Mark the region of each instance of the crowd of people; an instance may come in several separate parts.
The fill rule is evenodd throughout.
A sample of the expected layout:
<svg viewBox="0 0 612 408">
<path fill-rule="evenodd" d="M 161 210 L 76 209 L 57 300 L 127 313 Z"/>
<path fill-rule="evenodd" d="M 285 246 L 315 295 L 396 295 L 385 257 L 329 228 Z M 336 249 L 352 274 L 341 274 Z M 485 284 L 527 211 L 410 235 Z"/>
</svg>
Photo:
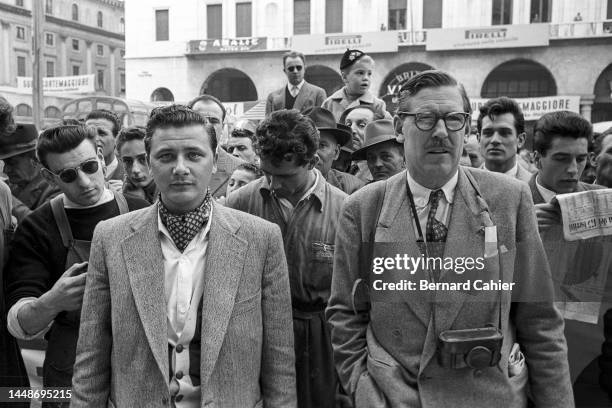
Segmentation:
<svg viewBox="0 0 612 408">
<path fill-rule="evenodd" d="M 145 127 L 123 127 L 115 111 L 93 110 L 82 123 L 73 120 L 38 132 L 34 125 L 14 124 L 10 105 L 0 104 L 0 153 L 8 185 L 0 181 L 0 260 L 2 268 L 0 312 L 0 383 L 4 386 L 28 386 L 28 379 L 17 341 L 47 340 L 42 375 L 44 387 L 71 387 L 71 402 L 42 402 L 46 407 L 313 407 L 574 407 L 612 391 L 612 317 L 611 236 L 565 241 L 558 195 L 612 187 L 612 129 L 595 136 L 588 120 L 570 111 L 548 112 L 536 122 L 533 133 L 533 152 L 526 148 L 525 118 L 517 102 L 507 97 L 493 98 L 481 107 L 474 127 L 466 90 L 450 73 L 434 70 L 416 74 L 399 90 L 397 110 L 392 113 L 369 91 L 375 60 L 359 50 L 346 50 L 339 66 L 345 86 L 327 98 L 324 90 L 304 80 L 306 58 L 300 52 L 288 52 L 281 61 L 288 85 L 268 95 L 263 121 L 241 120 L 225 135 L 226 109 L 216 97 L 202 94 L 186 104 L 154 108 Z M 381 252 L 416 259 L 483 259 L 483 266 L 470 279 L 511 283 L 512 291 L 439 290 L 375 291 L 371 266 Z M 604 275 L 591 322 L 563 315 L 566 305 L 582 301 L 571 290 Z M 433 285 L 455 281 L 460 274 L 441 265 L 410 271 Z M 385 266 L 387 277 L 403 277 L 401 269 Z M 591 167 L 592 180 L 582 179 Z"/>
</svg>

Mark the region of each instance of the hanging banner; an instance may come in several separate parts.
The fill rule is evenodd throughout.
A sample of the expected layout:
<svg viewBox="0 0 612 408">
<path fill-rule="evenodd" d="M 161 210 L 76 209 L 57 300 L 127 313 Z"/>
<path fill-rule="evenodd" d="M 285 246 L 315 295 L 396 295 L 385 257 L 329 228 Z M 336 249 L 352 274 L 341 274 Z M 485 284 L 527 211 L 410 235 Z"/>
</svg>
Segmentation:
<svg viewBox="0 0 612 408">
<path fill-rule="evenodd" d="M 381 32 L 347 33 L 343 34 L 324 34 L 302 35 L 296 35 L 292 37 L 292 49 L 308 55 L 337 54 L 343 54 L 347 48 L 354 49 L 358 49 L 366 53 L 398 52 L 398 36 L 396 31 L 383 31 Z"/>
<path fill-rule="evenodd" d="M 187 55 L 223 53 L 261 51 L 267 50 L 267 37 L 250 37 L 248 38 L 234 38 L 195 40 L 189 41 L 187 45 Z"/>
<path fill-rule="evenodd" d="M 47 77 L 43 78 L 43 93 L 90 93 L 95 92 L 95 74 L 90 74 L 88 75 L 61 77 Z M 33 82 L 31 77 L 17 77 L 17 92 L 32 93 Z"/>
<path fill-rule="evenodd" d="M 469 28 L 431 29 L 427 30 L 426 47 L 427 51 L 451 50 L 474 49 L 524 47 L 545 46 L 549 46 L 549 24 L 524 24 L 522 25 L 500 25 L 488 27 Z"/>
<path fill-rule="evenodd" d="M 565 110 L 580 113 L 580 96 L 553 96 L 551 97 L 521 98 L 513 98 L 521 108 L 526 121 L 538 120 L 543 115 L 550 112 Z M 472 119 L 477 120 L 479 113 L 479 108 L 486 103 L 489 99 L 475 98 L 470 98 L 472 109 Z"/>
</svg>

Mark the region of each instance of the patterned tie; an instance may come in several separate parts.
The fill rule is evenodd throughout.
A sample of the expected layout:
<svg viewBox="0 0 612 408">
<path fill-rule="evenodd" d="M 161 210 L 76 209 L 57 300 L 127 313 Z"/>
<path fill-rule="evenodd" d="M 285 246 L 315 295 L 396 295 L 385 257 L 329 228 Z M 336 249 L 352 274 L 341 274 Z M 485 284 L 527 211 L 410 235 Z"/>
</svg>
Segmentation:
<svg viewBox="0 0 612 408">
<path fill-rule="evenodd" d="M 429 203 L 430 205 L 426 227 L 426 239 L 428 243 L 435 243 L 431 245 L 428 244 L 429 256 L 432 257 L 442 257 L 444 252 L 444 243 L 445 243 L 448 230 L 446 226 L 435 218 L 440 198 L 444 196 L 443 190 L 436 190 L 431 192 Z"/>
<path fill-rule="evenodd" d="M 168 231 L 177 248 L 182 252 L 208 221 L 210 213 L 212 198 L 209 191 L 202 205 L 192 211 L 178 215 L 171 214 L 160 199 L 158 208 L 161 220 Z"/>
</svg>

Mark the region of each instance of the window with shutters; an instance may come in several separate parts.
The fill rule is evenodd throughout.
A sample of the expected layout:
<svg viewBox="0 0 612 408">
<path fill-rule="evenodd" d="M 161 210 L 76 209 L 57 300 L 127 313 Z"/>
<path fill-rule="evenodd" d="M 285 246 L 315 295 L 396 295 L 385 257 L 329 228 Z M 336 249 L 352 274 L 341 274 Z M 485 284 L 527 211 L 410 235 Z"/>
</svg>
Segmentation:
<svg viewBox="0 0 612 408">
<path fill-rule="evenodd" d="M 512 0 L 493 0 L 492 15 L 492 25 L 506 25 L 512 23 Z"/>
<path fill-rule="evenodd" d="M 222 4 L 215 4 L 213 5 L 207 5 L 207 38 L 212 39 L 218 38 L 222 38 Z"/>
<path fill-rule="evenodd" d="M 17 76 L 22 76 L 20 77 L 26 76 L 26 60 L 25 56 L 17 56 Z"/>
<path fill-rule="evenodd" d="M 156 41 L 169 41 L 169 11 L 166 9 L 162 10 L 155 10 L 156 26 Z"/>
<path fill-rule="evenodd" d="M 46 77 L 54 77 L 55 75 L 55 62 L 53 61 L 46 61 Z"/>
<path fill-rule="evenodd" d="M 388 30 L 402 30 L 406 29 L 407 4 L 407 0 L 389 0 L 388 21 Z"/>
<path fill-rule="evenodd" d="M 294 0 L 294 34 L 310 34 L 310 0 Z"/>
<path fill-rule="evenodd" d="M 55 45 L 55 35 L 52 33 L 45 33 L 45 44 L 50 47 L 56 46 Z"/>
<path fill-rule="evenodd" d="M 49 15 L 53 15 L 53 0 L 45 0 L 45 13 Z"/>
<path fill-rule="evenodd" d="M 337 33 L 342 32 L 343 26 L 342 22 L 343 18 L 343 0 L 326 0 L 325 5 L 325 33 Z"/>
<path fill-rule="evenodd" d="M 76 76 L 80 75 L 80 66 L 76 65 L 73 65 L 72 68 L 72 75 Z"/>
<path fill-rule="evenodd" d="M 423 29 L 436 28 L 442 28 L 442 20 L 443 0 L 428 0 L 423 2 Z"/>
<path fill-rule="evenodd" d="M 236 37 L 252 37 L 252 2 L 246 2 L 244 3 L 236 3 Z"/>
<path fill-rule="evenodd" d="M 73 21 L 77 21 L 79 20 L 79 16 L 78 5 L 76 4 L 72 4 L 72 19 Z"/>
<path fill-rule="evenodd" d="M 103 13 L 100 11 L 98 11 L 97 14 L 97 25 L 99 28 L 103 28 Z"/>
<path fill-rule="evenodd" d="M 98 69 L 97 72 L 97 90 L 104 90 L 104 70 L 100 69 Z"/>
<path fill-rule="evenodd" d="M 25 27 L 23 26 L 16 26 L 16 38 L 20 40 L 25 40 Z"/>
</svg>

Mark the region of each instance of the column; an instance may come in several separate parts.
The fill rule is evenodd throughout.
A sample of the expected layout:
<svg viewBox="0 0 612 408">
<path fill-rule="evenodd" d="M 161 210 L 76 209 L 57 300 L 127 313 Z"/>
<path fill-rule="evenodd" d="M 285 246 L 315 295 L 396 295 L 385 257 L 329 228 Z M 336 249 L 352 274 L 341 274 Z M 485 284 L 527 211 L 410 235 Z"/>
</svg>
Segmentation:
<svg viewBox="0 0 612 408">
<path fill-rule="evenodd" d="M 92 73 L 96 74 L 93 63 L 92 41 L 87 40 L 85 41 L 86 47 L 86 74 L 90 74 Z"/>
<path fill-rule="evenodd" d="M 56 33 L 57 42 L 56 45 L 59 49 L 58 56 L 58 76 L 68 76 L 72 75 L 71 67 L 67 55 L 67 46 L 66 42 L 68 37 L 63 34 Z"/>
<path fill-rule="evenodd" d="M 10 24 L 5 21 L 1 21 L 2 40 L 1 41 L 2 47 L 3 65 L 2 63 L 3 72 L 2 79 L 1 77 L 2 84 L 8 85 L 11 84 L 11 64 L 10 49 L 11 51 L 10 42 L 10 37 L 11 33 L 10 28 Z"/>
<path fill-rule="evenodd" d="M 586 119 L 590 122 L 591 120 L 592 106 L 594 102 L 595 96 L 595 95 L 590 94 L 592 95 L 582 95 L 580 101 L 580 114 Z"/>
<path fill-rule="evenodd" d="M 109 94 L 112 96 L 118 96 L 117 87 L 117 81 L 116 52 L 116 48 L 113 46 L 109 46 L 109 51 L 110 55 L 109 56 L 110 60 L 109 61 L 110 81 Z"/>
</svg>

